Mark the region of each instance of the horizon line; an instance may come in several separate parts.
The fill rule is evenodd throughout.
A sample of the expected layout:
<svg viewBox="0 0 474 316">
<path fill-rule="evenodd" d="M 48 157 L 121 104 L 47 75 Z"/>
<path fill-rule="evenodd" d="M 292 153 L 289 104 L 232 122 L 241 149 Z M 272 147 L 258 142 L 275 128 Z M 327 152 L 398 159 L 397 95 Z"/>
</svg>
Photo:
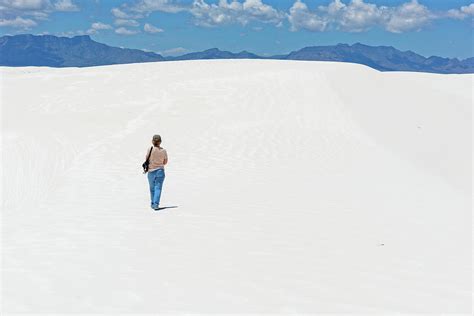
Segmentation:
<svg viewBox="0 0 474 316">
<path fill-rule="evenodd" d="M 238 52 L 237 53 L 245 52 L 253 54 L 259 57 L 271 59 L 272 57 L 286 55 L 299 50 L 310 47 L 329 47 L 333 46 L 346 45 L 351 47 L 358 44 L 370 47 L 379 47 L 392 48 L 404 53 L 408 53 L 409 52 L 414 53 L 427 59 L 433 57 L 437 57 L 445 59 L 463 61 L 474 57 L 474 56 L 464 58 L 454 57 L 444 57 L 437 55 L 432 55 L 428 57 L 414 51 L 410 49 L 404 51 L 395 47 L 391 45 L 369 45 L 359 42 L 351 44 L 345 43 L 339 43 L 331 45 L 319 45 L 305 46 L 298 49 L 293 50 L 287 53 L 278 54 L 267 56 L 263 55 L 259 55 L 248 50 L 244 49 Z M 164 55 L 159 52 L 137 48 L 114 46 L 96 40 L 91 37 L 90 34 L 75 35 L 71 37 L 67 36 L 60 36 L 52 34 L 42 34 L 22 33 L 17 34 L 5 34 L 0 36 L 3 37 L 8 36 L 12 37 L 24 35 L 38 36 L 50 36 L 60 38 L 67 38 L 71 39 L 77 37 L 86 37 L 98 43 L 104 44 L 113 47 L 124 49 L 128 49 L 139 50 L 143 52 L 149 52 L 154 53 L 161 56 L 165 58 L 170 57 L 179 57 L 184 55 L 216 49 L 222 52 L 229 52 L 235 54 L 236 53 L 228 50 L 222 50 L 217 47 L 213 47 L 199 51 L 191 51 L 187 53 L 180 55 Z"/>
</svg>

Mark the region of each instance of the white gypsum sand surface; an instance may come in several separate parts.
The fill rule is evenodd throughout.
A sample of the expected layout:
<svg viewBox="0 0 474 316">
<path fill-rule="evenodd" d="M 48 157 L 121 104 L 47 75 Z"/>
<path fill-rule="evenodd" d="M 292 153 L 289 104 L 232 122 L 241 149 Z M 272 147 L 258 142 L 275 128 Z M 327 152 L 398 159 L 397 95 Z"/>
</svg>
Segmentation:
<svg viewBox="0 0 474 316">
<path fill-rule="evenodd" d="M 84 68 L 0 67 L 2 96 L 2 312 L 58 313 L 249 312 L 348 312 L 408 312 L 469 313 L 471 309 L 471 249 L 472 75 L 445 75 L 403 72 L 383 73 L 361 65 L 343 63 L 265 60 L 206 60 L 115 65 Z M 179 207 L 155 211 L 150 208 L 148 181 L 140 169 L 153 134 L 160 134 L 169 157 L 160 205 Z"/>
</svg>

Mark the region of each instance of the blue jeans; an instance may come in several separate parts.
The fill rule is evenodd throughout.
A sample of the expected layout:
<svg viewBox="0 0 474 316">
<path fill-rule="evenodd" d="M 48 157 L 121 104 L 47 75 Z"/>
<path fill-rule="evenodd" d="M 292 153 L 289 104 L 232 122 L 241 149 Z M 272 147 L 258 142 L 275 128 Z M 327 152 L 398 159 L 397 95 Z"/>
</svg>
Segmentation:
<svg viewBox="0 0 474 316">
<path fill-rule="evenodd" d="M 147 175 L 150 189 L 151 205 L 152 208 L 160 206 L 159 205 L 163 184 L 165 177 L 165 173 L 164 169 L 160 168 L 158 169 L 148 173 Z"/>
</svg>

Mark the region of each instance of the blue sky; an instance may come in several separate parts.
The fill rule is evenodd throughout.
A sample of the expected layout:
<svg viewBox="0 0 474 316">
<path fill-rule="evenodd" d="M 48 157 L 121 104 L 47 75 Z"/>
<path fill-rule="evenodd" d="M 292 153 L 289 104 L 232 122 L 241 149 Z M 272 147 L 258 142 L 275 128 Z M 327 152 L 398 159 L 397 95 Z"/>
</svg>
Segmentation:
<svg viewBox="0 0 474 316">
<path fill-rule="evenodd" d="M 283 0 L 266 1 L 261 0 L 60 0 L 0 0 L 0 35 L 10 35 L 26 33 L 37 34 L 50 34 L 60 36 L 90 35 L 92 39 L 113 46 L 143 49 L 167 55 L 176 55 L 215 47 L 235 52 L 246 50 L 263 55 L 283 54 L 306 46 L 345 43 L 352 44 L 358 42 L 370 45 L 390 45 L 402 50 L 411 50 L 427 57 L 432 55 L 463 58 L 473 57 L 473 27 L 474 3 L 466 0 Z"/>
</svg>

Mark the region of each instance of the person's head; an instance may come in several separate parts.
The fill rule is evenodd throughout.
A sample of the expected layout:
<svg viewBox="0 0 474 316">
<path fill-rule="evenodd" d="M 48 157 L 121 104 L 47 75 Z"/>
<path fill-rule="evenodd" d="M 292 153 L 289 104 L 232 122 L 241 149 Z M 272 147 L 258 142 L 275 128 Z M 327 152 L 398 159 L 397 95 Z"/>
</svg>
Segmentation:
<svg viewBox="0 0 474 316">
<path fill-rule="evenodd" d="M 157 134 L 153 136 L 152 141 L 153 145 L 156 146 L 160 146 L 161 142 L 161 136 Z"/>
</svg>

